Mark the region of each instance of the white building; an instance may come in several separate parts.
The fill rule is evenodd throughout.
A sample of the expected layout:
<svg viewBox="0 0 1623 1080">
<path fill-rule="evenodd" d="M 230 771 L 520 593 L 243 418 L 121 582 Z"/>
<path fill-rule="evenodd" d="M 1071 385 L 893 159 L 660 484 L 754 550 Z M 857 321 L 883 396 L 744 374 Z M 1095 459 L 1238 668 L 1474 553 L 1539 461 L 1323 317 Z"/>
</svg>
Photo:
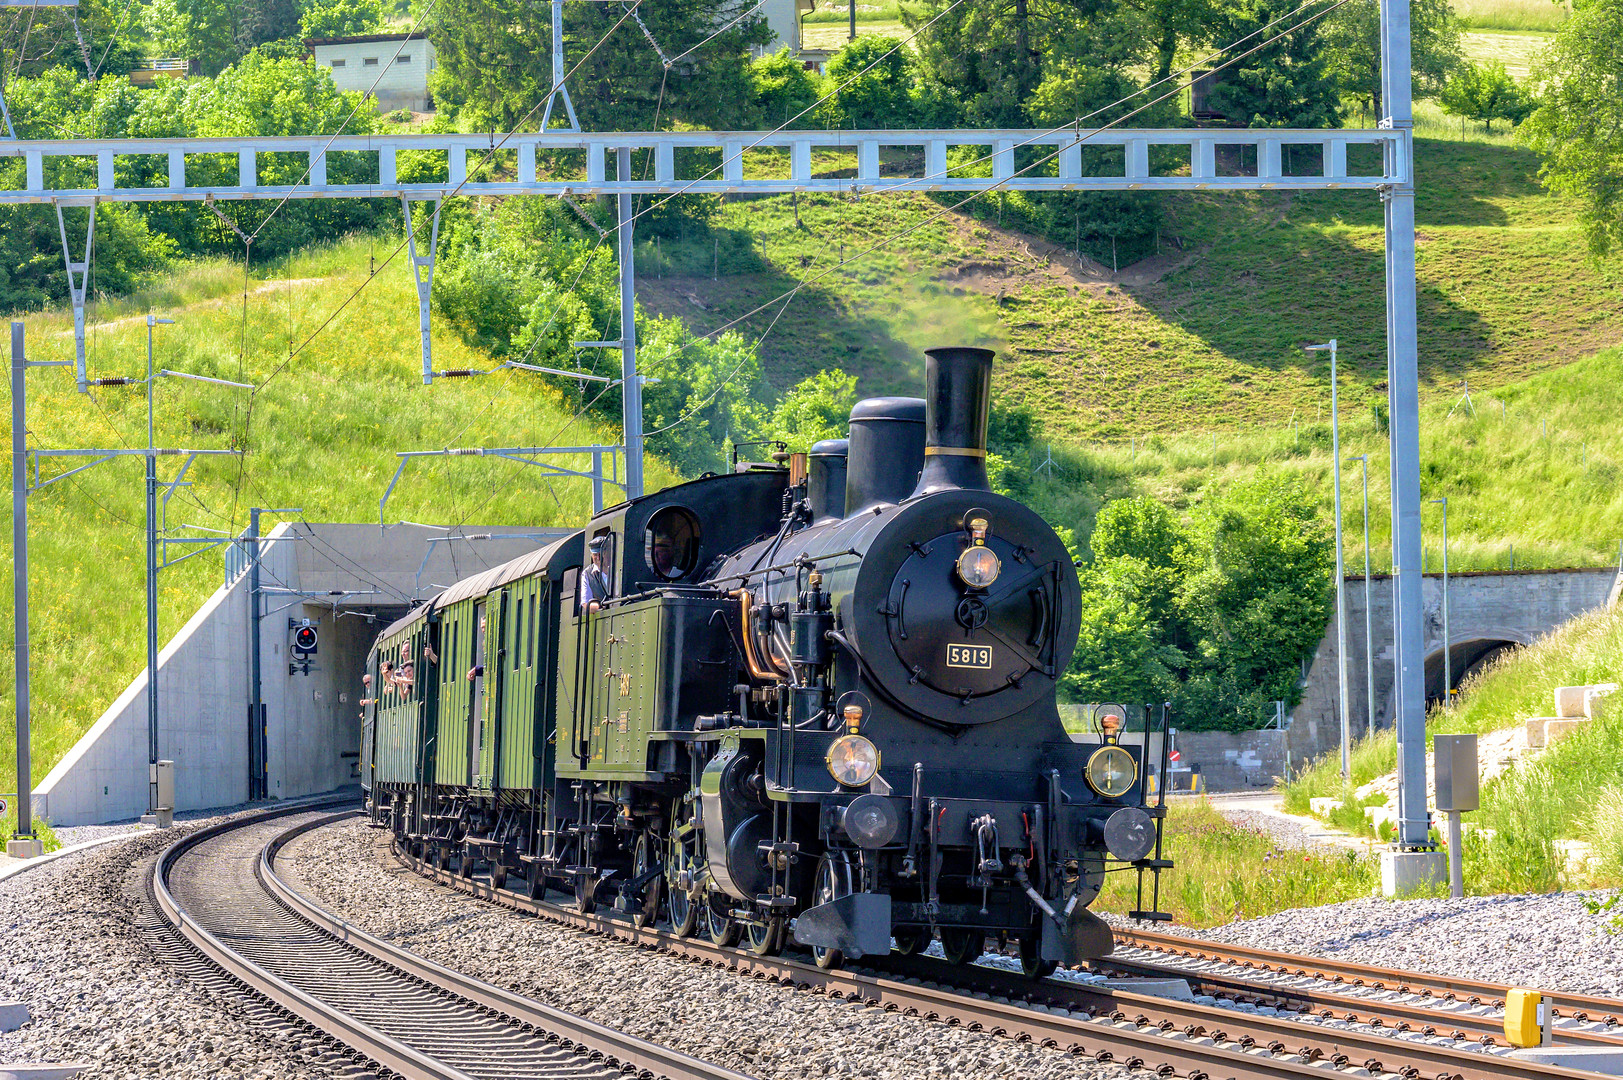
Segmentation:
<svg viewBox="0 0 1623 1080">
<path fill-rule="evenodd" d="M 798 54 L 802 51 L 801 18 L 815 9 L 815 0 L 764 0 L 759 11 L 775 36 L 773 41 L 764 47 L 763 53 L 771 54 L 787 46 L 792 53 Z"/>
<path fill-rule="evenodd" d="M 329 69 L 339 90 L 372 92 L 381 113 L 402 109 L 423 112 L 433 109 L 428 89 L 428 74 L 437 66 L 432 42 L 424 35 L 376 34 L 339 38 L 306 39 L 305 44 L 318 65 Z"/>
</svg>

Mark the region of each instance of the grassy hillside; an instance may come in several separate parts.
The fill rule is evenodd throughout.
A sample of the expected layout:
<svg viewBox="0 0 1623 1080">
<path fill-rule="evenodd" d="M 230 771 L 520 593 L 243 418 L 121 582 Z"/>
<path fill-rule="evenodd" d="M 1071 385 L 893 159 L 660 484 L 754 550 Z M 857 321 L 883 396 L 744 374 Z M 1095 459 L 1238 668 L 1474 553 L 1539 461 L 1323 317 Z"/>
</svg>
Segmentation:
<svg viewBox="0 0 1623 1080">
<path fill-rule="evenodd" d="M 246 392 L 180 380 L 158 382 L 157 444 L 211 449 L 245 443 L 243 459 L 200 459 L 170 505 L 169 523 L 240 532 L 249 506 L 300 507 L 308 521 L 374 520 L 400 450 L 479 445 L 615 442 L 618 434 L 570 422 L 575 411 L 522 373 L 422 384 L 415 290 L 403 257 L 386 269 L 258 395 L 249 420 Z M 36 782 L 144 666 L 142 465 L 134 458 L 104 464 L 45 489 L 30 499 L 33 739 Z M 148 293 L 91 308 L 89 360 L 92 376 L 145 375 L 145 311 L 177 320 L 156 332 L 158 366 L 252 383 L 264 382 L 366 276 L 373 253 L 380 263 L 394 243 L 363 238 L 311 251 L 250 280 L 245 304 L 242 264 L 199 262 Z M 586 482 L 537 483 L 537 471 L 496 460 L 453 459 L 412 464 L 388 505 L 390 519 L 451 524 L 550 525 L 580 521 L 590 509 Z M 104 388 L 85 398 L 73 390 L 71 369 L 42 369 L 28 374 L 30 445 L 44 448 L 145 446 L 145 399 L 139 388 Z M 167 639 L 223 579 L 219 555 L 209 553 L 160 574 L 163 639 Z M 23 315 L 32 360 L 72 359 L 71 316 L 49 311 Z M 492 367 L 436 324 L 434 340 L 436 368 Z M 0 681 L 0 745 L 12 745 L 12 695 L 10 677 Z M 6 625 L 10 626 L 10 558 L 0 563 Z M 13 759 L 0 752 L 0 787 L 14 783 Z M 669 483 L 670 472 L 650 461 L 650 484 Z M 6 672 L 12 665 L 9 634 L 0 648 Z M 159 475 L 172 478 L 178 461 L 163 458 Z"/>
<path fill-rule="evenodd" d="M 995 198 L 979 209 L 985 221 L 954 213 L 930 222 L 942 206 L 922 196 L 806 197 L 784 197 L 729 203 L 720 220 L 718 261 L 709 236 L 644 250 L 645 303 L 705 326 L 731 320 L 799 282 L 809 282 L 762 345 L 769 379 L 781 388 L 819 366 L 837 364 L 862 377 L 862 390 L 876 393 L 916 384 L 911 359 L 921 341 L 978 340 L 1007 346 L 1015 359 L 999 368 L 999 392 L 1037 407 L 1052 434 L 1090 441 L 1199 430 L 1238 431 L 1327 407 L 1327 360 L 1300 351 L 1301 344 L 1337 337 L 1353 397 L 1383 387 L 1385 372 L 1381 206 L 1374 193 L 1188 193 L 1170 197 L 1158 257 L 1118 269 L 998 228 Z M 1592 353 L 1623 338 L 1623 304 L 1586 262 L 1570 207 L 1539 188 L 1536 155 L 1504 142 L 1425 139 L 1417 143 L 1421 369 L 1428 397 L 1457 395 L 1463 379 L 1483 390 Z M 916 230 L 857 262 L 834 268 L 846 256 L 915 225 Z M 772 321 L 770 310 L 747 321 L 759 333 Z"/>
</svg>

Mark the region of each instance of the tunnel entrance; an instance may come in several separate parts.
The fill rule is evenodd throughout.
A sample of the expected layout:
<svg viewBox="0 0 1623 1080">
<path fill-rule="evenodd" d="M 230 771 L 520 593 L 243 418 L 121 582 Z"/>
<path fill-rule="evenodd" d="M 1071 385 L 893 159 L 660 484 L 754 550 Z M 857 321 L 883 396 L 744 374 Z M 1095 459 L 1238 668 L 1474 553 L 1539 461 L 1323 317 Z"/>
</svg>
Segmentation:
<svg viewBox="0 0 1623 1080">
<path fill-rule="evenodd" d="M 1498 637 L 1481 637 L 1469 640 L 1453 642 L 1450 649 L 1448 673 L 1452 683 L 1446 689 L 1457 690 L 1467 676 L 1483 667 L 1508 651 L 1522 647 L 1520 642 Z M 1426 704 L 1428 709 L 1444 700 L 1445 693 L 1445 675 L 1444 650 L 1438 649 L 1427 656 L 1425 663 Z"/>
</svg>

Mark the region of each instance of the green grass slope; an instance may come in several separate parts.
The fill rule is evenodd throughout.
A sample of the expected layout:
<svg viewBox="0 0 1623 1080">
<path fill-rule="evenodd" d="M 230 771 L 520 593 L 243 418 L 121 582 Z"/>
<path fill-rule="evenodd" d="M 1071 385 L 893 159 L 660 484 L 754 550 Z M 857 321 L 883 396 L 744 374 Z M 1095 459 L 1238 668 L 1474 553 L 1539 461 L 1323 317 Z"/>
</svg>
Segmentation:
<svg viewBox="0 0 1623 1080">
<path fill-rule="evenodd" d="M 706 328 L 733 320 L 797 284 L 804 286 L 762 343 L 768 379 L 781 388 L 820 366 L 839 365 L 860 376 L 865 393 L 916 386 L 918 346 L 943 341 L 983 341 L 1006 349 L 997 377 L 999 394 L 1033 404 L 1054 436 L 1097 442 L 1195 430 L 1237 431 L 1319 413 L 1327 404 L 1327 360 L 1301 351 L 1301 344 L 1337 337 L 1355 401 L 1384 388 L 1384 275 L 1380 202 L 1373 193 L 1262 193 L 1185 193 L 1170 198 L 1158 257 L 1117 270 L 997 227 L 995 200 L 968 218 L 922 196 L 800 197 L 780 197 L 727 204 L 716 235 L 642 249 L 643 301 Z M 1421 378 L 1429 398 L 1457 394 L 1463 382 L 1488 389 L 1591 354 L 1623 338 L 1623 309 L 1617 291 L 1588 266 L 1570 207 L 1539 188 L 1536 155 L 1502 141 L 1422 140 L 1417 141 Z M 765 334 L 777 310 L 774 306 L 744 321 L 753 332 Z M 906 231 L 879 251 L 841 267 L 840 259 Z"/>
<path fill-rule="evenodd" d="M 521 373 L 422 384 L 415 289 L 404 257 L 391 263 L 257 395 L 249 418 L 246 392 L 168 378 L 157 383 L 156 441 L 163 447 L 226 448 L 247 438 L 244 458 L 199 459 L 169 506 L 169 523 L 240 532 L 249 506 L 300 507 L 309 521 L 372 521 L 401 451 L 451 446 L 613 443 L 618 435 L 572 419 L 575 409 Z M 144 666 L 143 538 L 144 498 L 139 457 L 96 466 L 30 498 L 32 713 L 36 783 Z M 265 381 L 367 277 L 374 253 L 380 263 L 394 242 L 361 238 L 308 252 L 249 280 L 245 302 L 242 264 L 199 262 L 145 294 L 91 308 L 89 362 L 92 376 L 145 375 L 145 312 L 177 320 L 156 330 L 157 366 L 251 383 Z M 388 505 L 389 520 L 538 526 L 579 522 L 591 509 L 586 482 L 541 483 L 536 470 L 497 460 L 454 458 L 412 463 Z M 145 399 L 139 388 L 103 388 L 86 397 L 73 390 L 71 369 L 49 368 L 28 373 L 29 446 L 45 448 L 145 446 Z M 161 635 L 166 641 L 222 581 L 221 557 L 211 552 L 160 574 Z M 72 359 L 72 317 L 60 310 L 24 314 L 30 360 Z M 436 368 L 492 367 L 436 322 L 434 340 Z M 0 745 L 12 746 L 12 686 L 0 680 Z M 0 562 L 6 625 L 10 625 L 11 560 Z M 0 786 L 14 783 L 14 761 L 0 753 Z M 670 483 L 670 472 L 650 461 L 650 484 Z M 171 479 L 179 461 L 165 458 L 159 476 Z M 0 647 L 8 673 L 12 664 L 9 634 Z"/>
</svg>

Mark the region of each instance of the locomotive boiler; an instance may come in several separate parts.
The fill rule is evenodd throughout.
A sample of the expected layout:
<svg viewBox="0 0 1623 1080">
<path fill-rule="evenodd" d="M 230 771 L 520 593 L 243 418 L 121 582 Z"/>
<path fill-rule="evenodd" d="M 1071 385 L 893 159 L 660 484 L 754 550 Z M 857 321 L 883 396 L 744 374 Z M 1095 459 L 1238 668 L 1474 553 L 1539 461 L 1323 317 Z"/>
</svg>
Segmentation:
<svg viewBox="0 0 1623 1080">
<path fill-rule="evenodd" d="M 989 935 L 1017 944 L 1030 975 L 1110 952 L 1111 931 L 1089 908 L 1109 868 L 1156 867 L 1161 811 L 1146 804 L 1142 756 L 1108 720 L 1093 736 L 1067 734 L 1057 710 L 1057 684 L 1077 642 L 1081 599 L 1073 562 L 1058 534 L 1027 506 L 990 490 L 986 467 L 992 353 L 956 347 L 926 354 L 926 397 L 865 399 L 852 410 L 848 438 L 663 490 L 600 513 L 578 534 L 455 587 L 384 633 L 374 654 L 374 677 L 399 682 L 400 655 L 448 657 L 368 714 L 369 797 L 375 818 L 411 850 L 468 874 L 485 865 L 498 888 L 518 873 L 536 895 L 549 886 L 566 889 L 584 910 L 608 902 L 633 917 L 767 954 L 795 941 L 827 967 L 853 956 L 922 952 L 937 938 L 949 962 L 978 958 Z M 472 663 L 480 673 L 477 689 L 457 675 Z"/>
</svg>

